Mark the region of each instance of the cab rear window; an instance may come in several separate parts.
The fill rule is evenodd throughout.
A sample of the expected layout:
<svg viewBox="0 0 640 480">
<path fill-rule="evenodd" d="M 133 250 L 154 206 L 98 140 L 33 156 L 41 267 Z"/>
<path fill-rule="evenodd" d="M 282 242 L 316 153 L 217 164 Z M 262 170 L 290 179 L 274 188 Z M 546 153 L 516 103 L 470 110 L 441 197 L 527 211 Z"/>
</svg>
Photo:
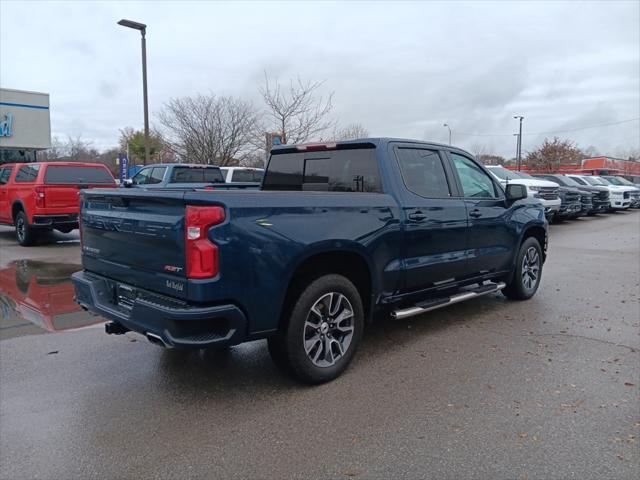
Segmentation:
<svg viewBox="0 0 640 480">
<path fill-rule="evenodd" d="M 113 184 L 114 180 L 108 171 L 102 168 L 93 167 L 59 166 L 49 165 L 45 173 L 44 184 Z"/>
<path fill-rule="evenodd" d="M 291 153 L 273 153 L 270 160 L 263 185 L 263 190 L 298 191 L 368 192 L 377 193 L 382 191 L 380 175 L 374 148 L 354 149 Z"/>
</svg>

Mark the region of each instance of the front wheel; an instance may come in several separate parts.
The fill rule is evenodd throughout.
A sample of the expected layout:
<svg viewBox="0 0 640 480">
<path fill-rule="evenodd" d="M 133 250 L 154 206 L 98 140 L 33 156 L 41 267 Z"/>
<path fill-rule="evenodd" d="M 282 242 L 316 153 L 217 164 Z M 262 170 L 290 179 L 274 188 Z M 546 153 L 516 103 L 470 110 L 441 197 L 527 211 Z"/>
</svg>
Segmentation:
<svg viewBox="0 0 640 480">
<path fill-rule="evenodd" d="M 351 281 L 341 275 L 331 274 L 320 277 L 307 286 L 294 304 L 285 327 L 276 336 L 269 338 L 269 352 L 277 366 L 300 381 L 311 384 L 323 383 L 337 378 L 347 367 L 354 355 L 361 338 L 364 324 L 364 316 L 362 302 L 358 291 Z"/>
<path fill-rule="evenodd" d="M 502 291 L 505 296 L 512 299 L 521 300 L 525 300 L 531 298 L 536 292 L 539 286 L 541 278 L 543 262 L 542 261 L 542 250 L 537 239 L 530 236 L 523 242 L 517 255 L 515 268 L 511 280 Z"/>
</svg>

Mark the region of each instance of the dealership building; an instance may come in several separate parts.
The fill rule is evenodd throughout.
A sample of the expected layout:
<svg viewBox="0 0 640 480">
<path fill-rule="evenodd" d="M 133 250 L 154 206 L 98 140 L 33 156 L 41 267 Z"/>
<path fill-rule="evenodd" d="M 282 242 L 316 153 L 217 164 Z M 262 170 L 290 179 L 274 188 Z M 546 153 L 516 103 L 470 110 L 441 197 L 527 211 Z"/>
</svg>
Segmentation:
<svg viewBox="0 0 640 480">
<path fill-rule="evenodd" d="M 0 164 L 18 162 L 32 162 L 37 160 L 38 151 L 47 149 L 51 147 L 51 135 L 49 101 L 49 94 L 0 88 Z"/>
</svg>

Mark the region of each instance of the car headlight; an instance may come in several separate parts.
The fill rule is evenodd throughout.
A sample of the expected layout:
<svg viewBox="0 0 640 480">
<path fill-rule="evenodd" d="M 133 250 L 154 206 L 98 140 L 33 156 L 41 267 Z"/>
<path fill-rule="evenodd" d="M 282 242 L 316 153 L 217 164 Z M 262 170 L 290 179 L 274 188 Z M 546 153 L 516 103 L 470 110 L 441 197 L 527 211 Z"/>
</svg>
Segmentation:
<svg viewBox="0 0 640 480">
<path fill-rule="evenodd" d="M 533 186 L 527 186 L 527 188 L 528 190 L 536 192 L 541 190 L 541 187 Z"/>
</svg>

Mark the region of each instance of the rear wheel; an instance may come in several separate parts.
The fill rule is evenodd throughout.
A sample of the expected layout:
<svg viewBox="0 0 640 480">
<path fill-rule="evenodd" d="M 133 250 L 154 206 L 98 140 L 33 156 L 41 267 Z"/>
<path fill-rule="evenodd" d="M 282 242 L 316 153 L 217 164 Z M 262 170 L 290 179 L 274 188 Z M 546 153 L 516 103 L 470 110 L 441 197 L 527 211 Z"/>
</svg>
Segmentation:
<svg viewBox="0 0 640 480">
<path fill-rule="evenodd" d="M 14 221 L 16 238 L 19 244 L 23 246 L 29 246 L 33 244 L 36 239 L 36 235 L 33 228 L 29 224 L 28 219 L 26 215 L 23 211 L 19 211 L 16 216 Z"/>
<path fill-rule="evenodd" d="M 287 323 L 283 330 L 269 340 L 269 351 L 275 364 L 286 372 L 302 382 L 313 384 L 323 383 L 335 379 L 345 370 L 353 357 L 362 335 L 364 320 L 362 301 L 356 287 L 346 278 L 340 275 L 332 274 L 323 276 L 312 282 L 306 287 L 293 306 Z"/>
<path fill-rule="evenodd" d="M 502 291 L 505 296 L 512 299 L 523 300 L 531 298 L 536 292 L 540 283 L 542 271 L 542 250 L 537 239 L 529 236 L 522 244 L 517 256 L 515 270 L 511 280 Z"/>
</svg>

